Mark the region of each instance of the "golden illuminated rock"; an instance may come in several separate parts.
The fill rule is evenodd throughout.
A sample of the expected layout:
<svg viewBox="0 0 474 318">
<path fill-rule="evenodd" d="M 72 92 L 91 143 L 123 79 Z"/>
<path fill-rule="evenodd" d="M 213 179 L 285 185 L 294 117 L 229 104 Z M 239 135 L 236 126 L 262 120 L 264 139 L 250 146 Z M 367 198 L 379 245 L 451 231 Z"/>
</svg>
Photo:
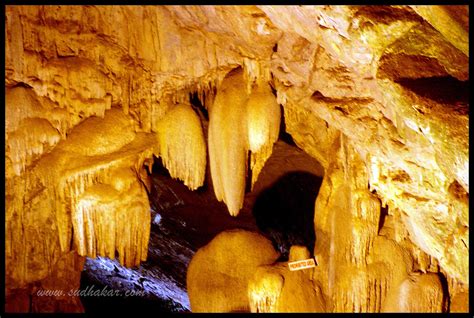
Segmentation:
<svg viewBox="0 0 474 318">
<path fill-rule="evenodd" d="M 280 274 L 268 272 L 263 268 L 259 267 L 255 273 L 254 279 L 249 282 L 248 289 L 248 294 L 250 305 L 250 311 L 253 313 L 267 313 L 278 312 L 276 305 L 281 293 L 284 283 L 284 277 Z"/>
<path fill-rule="evenodd" d="M 188 104 L 179 104 L 166 113 L 163 119 L 157 124 L 159 153 L 163 161 L 164 166 L 170 171 L 170 175 L 181 180 L 192 190 L 202 186 L 204 182 L 206 167 L 206 146 L 200 120 L 198 116 Z"/>
<path fill-rule="evenodd" d="M 464 292 L 462 292 L 455 295 L 454 296 L 451 301 L 450 308 L 450 312 L 457 313 L 465 313 L 469 312 L 469 297 L 468 293 Z"/>
<path fill-rule="evenodd" d="M 469 6 L 372 6 L 5 6 L 5 125 L 5 256 L 6 291 L 9 310 L 75 310 L 45 303 L 30 306 L 31 285 L 51 277 L 59 283 L 59 272 L 68 273 L 62 260 L 70 253 L 111 256 L 117 248 L 124 264 L 135 265 L 145 258 L 149 227 L 148 202 L 142 182 L 150 188 L 144 164 L 150 169 L 153 155 L 160 156 L 172 175 L 193 189 L 211 181 L 217 198 L 226 204 L 231 215 L 237 216 L 242 206 L 247 184 L 253 186 L 279 135 L 280 121 L 297 146 L 319 161 L 326 172 L 315 206 L 316 254 L 319 264 L 308 276 L 304 271 L 285 273 L 281 264 L 260 269 L 264 278 L 253 277 L 251 290 L 244 287 L 226 291 L 239 302 L 239 308 L 256 311 L 380 312 L 384 304 L 393 311 L 466 311 L 469 288 L 469 49 Z M 204 108 L 200 118 L 188 104 L 194 95 Z M 426 300 L 417 304 L 403 300 L 406 295 L 419 292 Z M 439 304 L 441 283 L 452 305 L 450 309 Z M 425 282 L 430 273 L 445 276 L 447 282 Z M 232 310 L 220 296 L 213 310 Z M 204 181 L 206 162 L 206 135 L 211 179 Z M 104 227 L 115 227 L 115 237 L 102 234 Z M 77 284 L 79 278 L 71 274 L 70 284 Z M 204 124 L 208 111 L 208 131 Z"/>
<path fill-rule="evenodd" d="M 398 286 L 392 289 L 386 299 L 382 312 L 442 312 L 444 304 L 444 300 L 443 289 L 439 278 L 436 274 L 430 273 L 429 274 L 411 275 Z"/>
<path fill-rule="evenodd" d="M 286 262 L 282 262 L 271 265 L 263 266 L 259 266 L 252 279 L 249 284 L 249 290 L 248 290 L 251 312 L 324 312 L 326 305 L 320 287 L 314 284 L 312 268 L 295 271 L 290 271 Z M 302 246 L 292 246 L 290 249 L 289 261 L 294 261 L 308 259 L 310 254 L 306 247 Z"/>
<path fill-rule="evenodd" d="M 467 6 L 463 5 L 427 6 L 429 5 L 413 5 L 412 8 L 438 30 L 449 41 L 467 56 L 469 56 L 469 44 L 468 40 L 469 22 L 469 10 Z"/>
<path fill-rule="evenodd" d="M 251 184 L 255 183 L 262 168 L 272 152 L 274 142 L 278 139 L 281 112 L 269 85 L 262 81 L 257 71 L 253 69 L 249 71 L 256 79 L 257 83 L 252 89 L 249 95 L 247 86 L 251 80 L 240 68 L 227 74 L 218 90 L 213 104 L 210 110 L 209 131 L 209 152 L 212 180 L 217 200 L 226 202 L 230 215 L 237 216 L 243 204 L 247 172 L 247 160 L 250 150 L 250 167 L 252 171 Z"/>
<path fill-rule="evenodd" d="M 278 254 L 274 249 L 270 241 L 257 233 L 241 230 L 228 230 L 219 234 L 207 245 L 200 249 L 193 257 L 187 271 L 187 288 L 193 312 L 246 312 L 250 311 L 247 289 L 248 283 L 258 266 L 262 265 L 271 264 L 278 258 Z"/>
<path fill-rule="evenodd" d="M 50 270 L 49 275 L 43 279 L 35 281 L 35 286 L 32 288 L 25 287 L 12 289 L 6 296 L 5 301 L 5 312 L 28 312 L 45 313 L 64 312 L 83 313 L 84 309 L 77 291 L 79 290 L 81 272 L 84 265 L 85 258 L 77 255 L 75 251 L 70 252 L 61 255 L 61 256 Z"/>
<path fill-rule="evenodd" d="M 123 181 L 115 182 L 115 188 L 105 184 L 97 184 L 86 189 L 81 196 L 77 199 L 77 203 L 72 212 L 72 220 L 75 244 L 79 255 L 93 257 L 102 256 L 114 259 L 117 251 L 120 263 L 130 267 L 139 265 L 141 261 L 145 261 L 147 256 L 150 225 L 150 218 L 148 198 L 143 188 L 130 169 L 126 170 L 122 168 L 111 171 L 115 179 L 120 173 L 122 178 L 127 180 L 129 184 L 123 185 Z"/>
<path fill-rule="evenodd" d="M 236 217 L 243 204 L 245 189 L 248 148 L 248 143 L 246 119 L 246 105 L 248 98 L 246 87 L 243 77 L 243 71 L 240 69 L 234 71 L 226 76 L 218 90 L 213 104 L 209 112 L 209 138 L 208 143 L 209 151 L 210 169 L 215 193 L 218 200 L 226 203 L 230 214 Z"/>
<path fill-rule="evenodd" d="M 249 149 L 251 153 L 250 169 L 252 170 L 252 178 L 251 182 L 253 187 L 258 177 L 258 176 L 266 161 L 270 156 L 272 152 L 273 144 L 278 140 L 279 134 L 281 113 L 280 108 L 268 84 L 264 83 L 260 83 L 251 93 L 246 106 L 247 110 L 247 124 Z"/>
<path fill-rule="evenodd" d="M 315 229 L 317 238 L 314 253 L 319 263 L 314 272 L 315 285 L 320 287 L 327 300 L 326 310 L 337 312 L 379 312 L 387 291 L 405 277 L 412 268 L 412 261 L 409 253 L 400 248 L 394 241 L 378 235 L 380 212 L 380 201 L 370 193 L 365 182 L 367 175 L 366 169 L 359 156 L 347 142 L 348 138 L 342 135 L 333 144 L 333 160 L 329 165 L 323 180 L 319 194 L 315 204 Z"/>
</svg>

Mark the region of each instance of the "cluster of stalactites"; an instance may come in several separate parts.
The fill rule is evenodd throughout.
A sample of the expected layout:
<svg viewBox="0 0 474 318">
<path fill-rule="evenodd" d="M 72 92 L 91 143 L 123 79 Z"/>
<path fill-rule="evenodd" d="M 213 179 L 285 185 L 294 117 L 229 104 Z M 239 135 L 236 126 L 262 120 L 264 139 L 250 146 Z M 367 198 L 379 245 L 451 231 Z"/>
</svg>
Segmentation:
<svg viewBox="0 0 474 318">
<path fill-rule="evenodd" d="M 189 103 L 183 103 L 175 106 L 169 111 L 157 125 L 157 133 L 159 148 L 159 154 L 162 159 L 164 165 L 168 170 L 172 177 L 182 180 L 186 186 L 193 190 L 203 185 L 205 177 L 206 165 L 206 146 L 203 132 L 199 116 L 195 112 Z"/>
<path fill-rule="evenodd" d="M 191 97 L 196 97 L 204 108 L 208 108 L 209 105 L 212 105 L 217 89 L 225 75 L 224 71 L 216 71 L 214 72 L 210 72 L 200 78 L 190 81 L 173 82 L 172 84 L 167 82 L 163 83 L 156 83 L 156 87 L 153 88 L 153 92 L 156 92 L 158 102 L 152 106 L 148 117 L 141 118 L 142 126 L 147 126 L 149 125 L 152 132 L 157 132 L 158 126 L 159 123 L 168 112 L 170 110 L 177 104 L 188 104 Z"/>
<path fill-rule="evenodd" d="M 256 181 L 259 173 L 271 153 L 273 144 L 278 138 L 280 123 L 280 108 L 267 82 L 257 78 L 249 94 L 248 89 L 248 75 L 239 68 L 229 73 L 223 81 L 217 92 L 214 102 L 209 111 L 209 155 L 211 174 L 217 200 L 225 202 L 231 215 L 237 216 L 242 206 L 245 192 L 247 165 L 249 150 L 251 154 L 252 184 Z"/>
<path fill-rule="evenodd" d="M 80 255 L 86 255 L 92 257 L 99 255 L 115 258 L 116 250 L 123 265 L 133 266 L 146 259 L 146 251 L 148 243 L 150 218 L 148 198 L 145 190 L 138 179 L 143 162 L 151 159 L 156 150 L 154 144 L 156 138 L 154 134 L 136 133 L 129 117 L 118 109 L 112 109 L 106 112 L 104 118 L 94 117 L 88 118 L 70 132 L 67 139 L 62 141 L 49 153 L 44 155 L 36 164 L 31 174 L 37 177 L 50 193 L 51 206 L 55 212 L 55 218 L 61 251 L 66 253 L 72 248 L 70 243 L 73 238 Z"/>
<path fill-rule="evenodd" d="M 150 226 L 150 218 L 147 194 L 130 168 L 124 168 L 114 169 L 111 185 L 100 183 L 88 188 L 79 198 L 72 211 L 72 223 L 74 231 L 74 241 L 79 255 L 93 257 L 102 256 L 114 259 L 117 252 L 120 263 L 128 267 L 136 266 L 146 260 Z"/>
</svg>

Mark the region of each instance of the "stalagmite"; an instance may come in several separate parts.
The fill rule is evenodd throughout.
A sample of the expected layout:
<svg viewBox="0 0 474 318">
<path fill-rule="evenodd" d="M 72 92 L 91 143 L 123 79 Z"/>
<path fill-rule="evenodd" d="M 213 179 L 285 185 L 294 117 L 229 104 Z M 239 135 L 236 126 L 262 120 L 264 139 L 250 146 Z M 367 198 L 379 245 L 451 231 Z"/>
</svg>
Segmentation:
<svg viewBox="0 0 474 318">
<path fill-rule="evenodd" d="M 329 298 L 331 311 L 336 312 L 379 312 L 390 288 L 401 283 L 412 269 L 413 261 L 406 250 L 400 246 L 393 240 L 378 235 L 380 212 L 380 202 L 368 190 L 367 182 L 368 178 L 368 171 L 360 157 L 350 145 L 346 143 L 347 137 L 343 136 L 335 140 L 333 151 L 334 155 L 326 172 L 315 206 L 315 222 L 317 241 L 321 242 L 315 246 L 315 254 L 320 262 L 320 267 L 316 270 L 315 277 Z M 323 273 L 327 273 L 328 277 L 323 279 L 318 276 Z"/>
<path fill-rule="evenodd" d="M 264 268 L 258 268 L 254 277 L 254 279 L 249 282 L 248 292 L 249 296 L 250 310 L 253 313 L 269 313 L 276 312 L 276 304 L 278 300 L 284 284 L 284 278 L 280 274 L 267 272 L 262 270 Z"/>
<path fill-rule="evenodd" d="M 398 286 L 393 286 L 388 295 L 381 312 L 426 312 L 424 313 L 442 312 L 444 307 L 444 296 L 442 284 L 438 275 L 434 273 L 423 274 L 415 273 L 411 275 Z"/>
<path fill-rule="evenodd" d="M 326 308 L 324 297 L 318 284 L 312 279 L 313 273 L 313 268 L 294 271 L 289 271 L 287 262 L 278 262 L 271 265 L 263 265 L 258 267 L 248 285 L 248 295 L 251 312 L 323 312 Z M 289 261 L 298 261 L 308 259 L 310 253 L 306 247 L 294 245 L 290 249 Z"/>
<path fill-rule="evenodd" d="M 203 185 L 205 176 L 206 166 L 206 146 L 200 120 L 198 115 L 194 111 L 189 104 L 178 104 L 171 109 L 157 125 L 157 131 L 159 147 L 159 154 L 163 161 L 164 166 L 168 169 L 172 177 L 180 179 L 192 190 L 196 189 Z"/>
<path fill-rule="evenodd" d="M 188 267 L 186 283 L 191 305 L 192 312 L 248 312 L 250 308 L 248 296 L 248 283 L 253 276 L 258 266 L 272 264 L 279 256 L 268 239 L 257 233 L 236 229 L 222 232 L 215 237 L 210 243 L 198 250 L 192 259 Z"/>
<path fill-rule="evenodd" d="M 246 90 L 246 84 L 243 79 L 243 73 L 240 68 L 231 72 L 223 81 L 217 93 L 213 104 L 209 111 L 209 134 L 208 139 L 209 151 L 210 169 L 216 197 L 219 201 L 224 201 L 227 205 L 230 215 L 237 216 L 243 204 L 245 188 L 246 169 L 248 149 L 247 127 L 246 120 L 246 104 L 248 97 Z"/>
</svg>

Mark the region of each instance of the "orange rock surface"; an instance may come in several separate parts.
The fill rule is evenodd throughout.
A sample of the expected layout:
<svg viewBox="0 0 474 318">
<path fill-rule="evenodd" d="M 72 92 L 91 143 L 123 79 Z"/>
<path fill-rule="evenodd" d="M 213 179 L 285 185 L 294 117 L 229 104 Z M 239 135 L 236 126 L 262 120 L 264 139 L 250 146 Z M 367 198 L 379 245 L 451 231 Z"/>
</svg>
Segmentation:
<svg viewBox="0 0 474 318">
<path fill-rule="evenodd" d="M 144 163 L 161 156 L 172 175 L 193 189 L 203 184 L 207 150 L 212 178 L 217 199 L 225 201 L 232 216 L 241 210 L 246 183 L 254 184 L 277 138 L 280 119 L 298 147 L 319 161 L 325 170 L 324 181 L 315 204 L 316 255 L 320 263 L 308 277 L 290 278 L 267 268 L 268 280 L 253 280 L 253 295 L 259 295 L 258 285 L 278 290 L 265 311 L 298 311 L 297 305 L 278 306 L 278 298 L 290 299 L 285 286 L 302 284 L 315 302 L 301 305 L 301 311 L 353 312 L 408 311 L 451 311 L 466 311 L 469 291 L 469 140 L 469 36 L 469 6 L 266 6 L 8 6 L 5 13 L 5 88 L 6 92 L 5 171 L 5 247 L 7 310 L 12 311 L 81 311 L 76 299 L 57 306 L 34 297 L 33 283 L 64 287 L 63 276 L 70 272 L 69 286 L 78 286 L 79 263 L 69 266 L 65 258 L 101 255 L 113 257 L 116 250 L 122 263 L 132 267 L 145 259 L 150 223 Z M 195 94 L 209 114 L 209 129 L 200 125 L 194 109 L 177 106 L 190 104 L 190 94 Z M 430 300 L 412 304 L 409 296 L 426 288 L 422 296 Z M 104 227 L 114 227 L 114 235 L 104 234 Z M 239 296 L 248 299 L 248 289 L 243 287 Z M 261 306 L 249 301 L 247 311 Z M 187 131 L 179 135 L 181 121 Z M 441 283 L 427 278 L 443 277 Z"/>
</svg>

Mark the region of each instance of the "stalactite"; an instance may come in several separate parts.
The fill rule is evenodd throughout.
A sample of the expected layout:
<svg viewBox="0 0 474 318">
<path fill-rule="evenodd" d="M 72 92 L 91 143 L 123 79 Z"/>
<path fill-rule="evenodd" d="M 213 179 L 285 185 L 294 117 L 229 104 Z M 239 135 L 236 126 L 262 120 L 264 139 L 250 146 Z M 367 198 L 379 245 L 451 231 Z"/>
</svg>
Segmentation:
<svg viewBox="0 0 474 318">
<path fill-rule="evenodd" d="M 113 259 L 117 250 L 120 263 L 129 267 L 138 265 L 142 261 L 146 260 L 149 234 L 150 215 L 148 209 L 146 193 L 130 169 L 121 169 L 112 170 L 115 188 L 109 185 L 99 183 L 89 188 L 81 194 L 72 212 L 72 222 L 74 230 L 74 241 L 80 255 L 92 257 L 103 256 Z"/>
<path fill-rule="evenodd" d="M 241 69 L 231 72 L 224 80 L 216 95 L 215 100 L 209 112 L 209 134 L 208 138 L 211 176 L 212 176 L 215 194 L 217 199 L 225 202 L 231 215 L 236 216 L 243 205 L 248 146 L 246 120 L 246 104 L 248 97 Z"/>
<path fill-rule="evenodd" d="M 269 82 L 271 79 L 270 67 L 267 64 L 268 62 L 261 61 L 253 59 L 248 58 L 244 57 L 243 60 L 244 79 L 247 84 L 247 92 L 250 94 L 252 91 L 253 83 L 262 83 Z"/>
<path fill-rule="evenodd" d="M 279 135 L 279 131 L 281 114 L 280 108 L 267 83 L 260 83 L 252 92 L 247 103 L 247 123 L 249 147 L 251 154 L 251 161 L 250 165 L 252 172 L 252 178 L 251 183 L 253 187 L 263 166 L 272 153 L 273 145 L 277 140 Z"/>
<path fill-rule="evenodd" d="M 157 83 L 153 90 L 156 100 L 159 101 L 152 109 L 152 128 L 156 125 L 175 104 L 189 103 L 190 94 L 196 94 L 200 102 L 206 109 L 210 108 L 213 103 L 216 92 L 226 74 L 226 71 L 222 69 L 215 69 L 217 70 L 212 70 L 201 77 L 190 80 L 185 80 L 181 78 L 174 78 L 175 80 L 172 85 L 165 83 Z"/>
<path fill-rule="evenodd" d="M 51 191 L 51 199 L 53 203 L 58 231 L 61 251 L 65 252 L 69 251 L 73 226 L 70 214 L 76 209 L 82 195 L 89 188 L 100 183 L 110 184 L 113 179 L 113 171 L 121 167 L 134 168 L 138 171 L 137 165 L 141 168 L 146 157 L 151 159 L 156 151 L 156 138 L 152 134 L 140 133 L 136 134 L 127 116 L 123 114 L 121 110 L 111 110 L 106 113 L 104 118 L 90 118 L 74 129 L 66 140 L 60 142 L 52 152 L 43 156 L 38 162 L 32 172 L 39 177 L 42 184 Z M 134 178 L 139 178 L 135 173 Z"/>
<path fill-rule="evenodd" d="M 247 122 L 249 149 L 251 153 L 250 167 L 252 171 L 252 178 L 251 182 L 252 188 L 255 183 L 262 168 L 272 152 L 273 144 L 278 139 L 281 115 L 280 107 L 268 84 L 271 79 L 270 68 L 262 62 L 251 59 L 244 58 L 243 63 L 244 75 L 244 79 L 247 84 L 247 91 L 250 95 L 246 106 L 247 110 Z"/>
<path fill-rule="evenodd" d="M 325 196 L 314 220 L 320 246 L 319 285 L 336 310 L 381 311 L 390 293 L 395 310 L 439 310 L 440 286 L 433 273 L 446 276 L 451 300 L 458 295 L 462 306 L 467 306 L 469 234 L 468 209 L 468 103 L 462 95 L 468 78 L 467 33 L 468 7 L 436 8 L 411 6 L 369 7 L 225 7 L 163 7 L 111 10 L 105 7 L 69 8 L 65 5 L 50 12 L 42 7 L 9 6 L 6 11 L 6 135 L 6 280 L 21 289 L 36 286 L 74 239 L 84 255 L 115 257 L 116 250 L 122 263 L 134 265 L 146 255 L 146 196 L 137 178 L 146 179 L 143 163 L 161 155 L 171 174 L 183 179 L 191 189 L 199 186 L 204 178 L 205 150 L 200 129 L 197 143 L 191 136 L 198 125 L 194 115 L 187 130 L 188 115 L 173 118 L 174 112 L 194 94 L 210 113 L 209 146 L 211 173 L 217 198 L 227 204 L 231 215 L 237 215 L 243 202 L 247 164 L 251 166 L 253 187 L 277 137 L 277 104 L 284 106 L 287 131 L 299 147 L 322 163 L 328 174 L 321 191 Z M 253 310 L 274 312 L 277 291 L 262 292 L 254 285 Z M 342 144 L 339 154 L 326 145 L 338 135 Z M 354 148 L 365 160 L 365 168 L 352 156 Z M 380 216 L 378 198 L 384 207 L 389 206 L 388 215 Z M 228 286 L 228 269 L 222 272 L 222 286 Z M 314 286 L 302 280 L 295 291 Z M 229 70 L 241 64 L 240 74 L 234 72 L 224 79 Z M 258 90 L 265 87 L 266 101 L 259 100 Z M 275 104 L 268 83 L 278 90 Z M 177 146 L 178 135 L 186 141 Z M 293 282 L 284 275 L 286 287 Z M 127 203 L 119 207 L 122 196 Z"/>
<path fill-rule="evenodd" d="M 226 203 L 231 215 L 237 215 L 243 203 L 243 198 L 245 191 L 245 180 L 248 150 L 251 151 L 252 186 L 256 181 L 261 170 L 272 152 L 273 144 L 278 138 L 281 114 L 279 107 L 268 83 L 265 68 L 257 67 L 251 62 L 244 71 L 240 69 L 232 71 L 223 81 L 218 90 L 213 103 L 209 110 L 209 151 L 211 174 L 217 199 Z M 251 92 L 249 92 L 247 85 L 251 83 Z"/>
<path fill-rule="evenodd" d="M 200 120 L 198 116 L 194 111 L 189 104 L 180 104 L 173 107 L 157 125 L 157 132 L 160 150 L 159 153 L 163 161 L 164 166 L 168 169 L 172 177 L 180 179 L 192 190 L 196 189 L 203 185 L 205 176 L 206 166 L 206 146 Z"/>
<path fill-rule="evenodd" d="M 211 106 L 214 99 L 217 88 L 217 84 L 218 80 L 216 82 L 215 80 L 211 78 L 212 79 L 205 79 L 197 82 L 195 86 L 194 92 L 197 93 L 197 96 L 202 105 L 206 108 L 210 108 L 209 107 L 210 104 Z"/>
</svg>

